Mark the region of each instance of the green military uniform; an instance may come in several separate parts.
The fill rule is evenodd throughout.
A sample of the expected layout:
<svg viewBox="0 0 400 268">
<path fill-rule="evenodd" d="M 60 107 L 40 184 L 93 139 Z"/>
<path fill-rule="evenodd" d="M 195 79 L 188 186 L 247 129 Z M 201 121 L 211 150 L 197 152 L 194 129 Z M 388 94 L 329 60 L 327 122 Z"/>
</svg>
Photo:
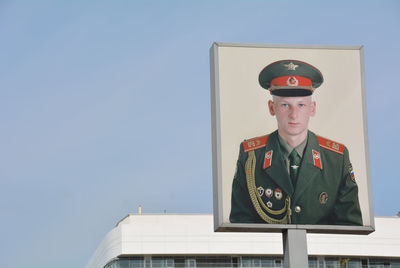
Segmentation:
<svg viewBox="0 0 400 268">
<path fill-rule="evenodd" d="M 343 145 L 315 135 L 313 132 L 309 131 L 298 174 L 296 188 L 292 183 L 284 160 L 277 130 L 269 135 L 245 141 L 241 144 L 236 173 L 233 181 L 230 220 L 233 223 L 313 224 L 350 225 L 362 225 L 362 220 L 358 197 L 358 189 L 352 169 L 347 148 Z"/>
</svg>

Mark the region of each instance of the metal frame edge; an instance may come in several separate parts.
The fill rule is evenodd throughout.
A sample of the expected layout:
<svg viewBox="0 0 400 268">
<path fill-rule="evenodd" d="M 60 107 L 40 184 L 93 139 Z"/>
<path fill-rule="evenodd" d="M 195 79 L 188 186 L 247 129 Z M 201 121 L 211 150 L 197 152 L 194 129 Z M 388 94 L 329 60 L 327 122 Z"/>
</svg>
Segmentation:
<svg viewBox="0 0 400 268">
<path fill-rule="evenodd" d="M 218 196 L 222 196 L 220 167 L 221 163 L 221 152 L 220 145 L 221 147 L 220 135 L 221 134 L 217 132 L 220 131 L 220 120 L 219 97 L 219 79 L 218 74 L 220 73 L 215 70 L 218 69 L 218 43 L 213 43 L 210 49 L 210 82 L 211 112 L 211 125 L 212 147 L 212 164 L 213 198 L 213 206 L 214 226 L 214 230 L 217 230 L 222 223 L 222 200 L 218 201 Z"/>
</svg>

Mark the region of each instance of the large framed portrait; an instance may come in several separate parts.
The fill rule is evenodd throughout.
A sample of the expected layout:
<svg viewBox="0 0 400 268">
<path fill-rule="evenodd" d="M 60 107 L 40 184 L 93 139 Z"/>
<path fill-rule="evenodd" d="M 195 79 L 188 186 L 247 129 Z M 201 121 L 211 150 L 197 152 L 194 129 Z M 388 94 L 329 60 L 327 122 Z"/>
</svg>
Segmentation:
<svg viewBox="0 0 400 268">
<path fill-rule="evenodd" d="M 305 229 L 309 232 L 367 234 L 374 231 L 374 220 L 371 193 L 364 79 L 363 46 L 310 46 L 222 43 L 216 42 L 210 49 L 213 177 L 214 203 L 214 227 L 216 231 L 261 232 L 280 232 L 285 229 Z M 310 103 L 313 108 L 305 120 L 307 137 L 298 147 L 287 141 L 298 134 L 285 133 L 284 123 L 295 124 L 303 120 L 296 109 L 302 109 Z M 297 96 L 276 94 L 276 89 L 299 88 L 302 82 L 311 93 L 306 96 Z M 293 149 L 299 150 L 299 164 L 293 164 L 289 151 Z M 309 76 L 309 69 L 318 73 L 318 78 Z M 277 109 L 293 109 L 289 113 Z"/>
</svg>

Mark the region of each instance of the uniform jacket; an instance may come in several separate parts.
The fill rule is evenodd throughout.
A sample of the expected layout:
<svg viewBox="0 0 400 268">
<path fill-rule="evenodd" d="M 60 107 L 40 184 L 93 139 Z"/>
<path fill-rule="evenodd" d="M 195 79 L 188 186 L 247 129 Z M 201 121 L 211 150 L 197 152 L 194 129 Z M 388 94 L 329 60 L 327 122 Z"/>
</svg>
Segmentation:
<svg viewBox="0 0 400 268">
<path fill-rule="evenodd" d="M 358 197 L 358 189 L 352 169 L 347 148 L 343 145 L 320 137 L 309 130 L 307 144 L 304 151 L 295 189 L 292 184 L 282 156 L 277 130 L 269 135 L 245 141 L 241 143 L 237 167 L 233 182 L 232 190 L 230 222 L 237 223 L 314 224 L 349 225 L 362 225 L 362 219 Z"/>
</svg>

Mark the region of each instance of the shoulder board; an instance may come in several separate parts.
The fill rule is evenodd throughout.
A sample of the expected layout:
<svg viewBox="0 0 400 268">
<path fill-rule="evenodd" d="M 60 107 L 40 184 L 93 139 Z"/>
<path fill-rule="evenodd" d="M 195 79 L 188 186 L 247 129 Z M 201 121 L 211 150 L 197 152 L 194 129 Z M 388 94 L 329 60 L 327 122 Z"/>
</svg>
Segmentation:
<svg viewBox="0 0 400 268">
<path fill-rule="evenodd" d="M 247 152 L 255 150 L 266 146 L 269 135 L 265 135 L 265 136 L 258 137 L 247 140 L 244 141 L 243 144 L 244 151 Z"/>
<path fill-rule="evenodd" d="M 339 143 L 325 138 L 317 135 L 316 137 L 317 137 L 320 147 L 324 148 L 326 149 L 343 155 L 345 146 L 344 145 Z"/>
</svg>

